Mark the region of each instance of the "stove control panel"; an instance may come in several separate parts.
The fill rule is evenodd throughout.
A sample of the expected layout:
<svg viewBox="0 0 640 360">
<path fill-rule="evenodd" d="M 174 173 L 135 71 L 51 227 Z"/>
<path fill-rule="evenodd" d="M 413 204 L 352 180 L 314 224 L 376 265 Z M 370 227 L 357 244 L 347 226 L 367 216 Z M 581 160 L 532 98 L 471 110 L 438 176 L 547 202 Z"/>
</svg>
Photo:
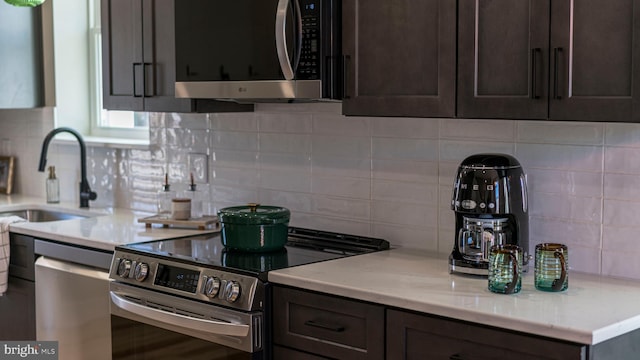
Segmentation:
<svg viewBox="0 0 640 360">
<path fill-rule="evenodd" d="M 248 311 L 261 310 L 264 305 L 264 286 L 257 278 L 230 272 L 223 269 L 210 268 L 166 259 L 160 259 L 116 250 L 113 259 L 110 272 L 110 279 L 142 287 L 151 290 L 178 295 L 202 301 Z"/>
</svg>

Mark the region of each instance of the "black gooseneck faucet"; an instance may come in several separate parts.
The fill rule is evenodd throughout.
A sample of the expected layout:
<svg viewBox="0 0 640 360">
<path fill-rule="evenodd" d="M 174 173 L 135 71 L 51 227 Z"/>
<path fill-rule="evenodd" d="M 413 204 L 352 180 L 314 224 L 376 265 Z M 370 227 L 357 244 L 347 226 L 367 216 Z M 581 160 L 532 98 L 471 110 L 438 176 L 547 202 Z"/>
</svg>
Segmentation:
<svg viewBox="0 0 640 360">
<path fill-rule="evenodd" d="M 61 132 L 66 132 L 72 134 L 77 139 L 80 146 L 80 159 L 81 171 L 80 194 L 80 208 L 89 208 L 89 200 L 94 200 L 97 198 L 97 194 L 92 191 L 87 180 L 86 161 L 86 146 L 80 133 L 73 129 L 68 127 L 60 127 L 54 129 L 48 133 L 44 139 L 40 156 L 38 171 L 44 172 L 47 160 L 46 156 L 49 144 L 55 135 Z"/>
</svg>

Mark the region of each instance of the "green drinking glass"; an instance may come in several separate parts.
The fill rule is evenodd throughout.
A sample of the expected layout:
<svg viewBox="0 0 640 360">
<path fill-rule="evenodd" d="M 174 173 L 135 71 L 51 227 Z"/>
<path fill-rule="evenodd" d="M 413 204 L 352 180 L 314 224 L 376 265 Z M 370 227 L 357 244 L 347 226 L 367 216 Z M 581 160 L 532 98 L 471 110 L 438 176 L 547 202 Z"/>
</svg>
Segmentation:
<svg viewBox="0 0 640 360">
<path fill-rule="evenodd" d="M 542 291 L 555 292 L 563 291 L 568 289 L 568 250 L 567 245 L 555 243 L 545 243 L 536 245 L 535 252 L 535 288 Z"/>
<path fill-rule="evenodd" d="M 522 282 L 523 252 L 522 248 L 516 245 L 495 245 L 490 248 L 489 259 L 488 288 L 491 292 L 503 294 L 512 294 L 520 292 Z"/>
</svg>

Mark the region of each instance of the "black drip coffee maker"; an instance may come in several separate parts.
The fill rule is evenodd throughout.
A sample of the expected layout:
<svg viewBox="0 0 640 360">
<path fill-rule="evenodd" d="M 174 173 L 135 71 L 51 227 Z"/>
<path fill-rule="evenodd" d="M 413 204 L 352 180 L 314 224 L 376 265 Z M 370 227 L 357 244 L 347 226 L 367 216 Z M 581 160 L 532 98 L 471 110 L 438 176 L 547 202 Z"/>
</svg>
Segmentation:
<svg viewBox="0 0 640 360">
<path fill-rule="evenodd" d="M 520 164 L 514 157 L 504 154 L 478 154 L 467 157 L 459 166 L 454 184 L 451 206 L 455 213 L 456 223 L 454 247 L 449 259 L 449 271 L 452 272 L 488 276 L 488 263 L 489 251 L 492 245 L 513 244 L 522 247 L 524 252 L 524 269 L 526 269 L 529 259 L 527 192 L 526 176 Z"/>
</svg>

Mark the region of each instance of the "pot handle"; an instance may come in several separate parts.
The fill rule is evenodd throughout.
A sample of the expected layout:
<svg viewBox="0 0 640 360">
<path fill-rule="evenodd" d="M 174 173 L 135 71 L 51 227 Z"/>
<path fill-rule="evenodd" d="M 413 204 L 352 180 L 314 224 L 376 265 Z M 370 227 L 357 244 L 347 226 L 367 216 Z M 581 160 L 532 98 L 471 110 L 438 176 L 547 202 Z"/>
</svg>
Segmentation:
<svg viewBox="0 0 640 360">
<path fill-rule="evenodd" d="M 250 209 L 250 212 L 256 212 L 258 207 L 261 205 L 258 203 L 249 203 L 247 204 Z"/>
</svg>

